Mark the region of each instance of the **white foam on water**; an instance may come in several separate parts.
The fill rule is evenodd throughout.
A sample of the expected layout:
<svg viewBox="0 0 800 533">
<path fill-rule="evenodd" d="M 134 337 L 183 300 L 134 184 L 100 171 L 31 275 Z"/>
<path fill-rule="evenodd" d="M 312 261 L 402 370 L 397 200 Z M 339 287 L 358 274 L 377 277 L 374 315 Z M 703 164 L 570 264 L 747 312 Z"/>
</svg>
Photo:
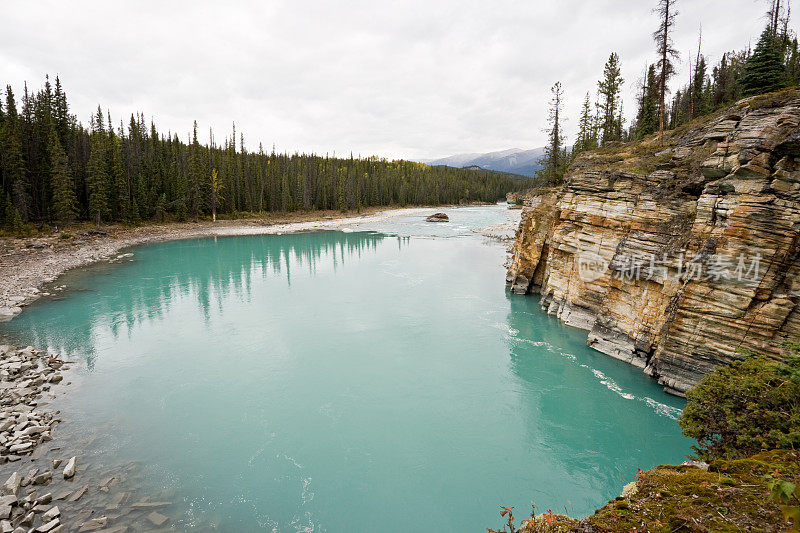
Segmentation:
<svg viewBox="0 0 800 533">
<path fill-rule="evenodd" d="M 601 383 L 607 387 L 610 390 L 616 393 L 622 397 L 626 399 L 631 400 L 636 399 L 634 395 L 624 392 L 620 386 L 612 379 L 608 377 L 602 372 L 596 369 L 592 369 L 592 373 L 599 379 Z"/>
<path fill-rule="evenodd" d="M 682 409 L 674 407 L 661 403 L 648 397 L 639 398 L 639 400 L 644 402 L 654 409 L 656 413 L 660 415 L 665 416 L 674 420 L 677 420 L 682 413 Z"/>
<path fill-rule="evenodd" d="M 307 477 L 302 479 L 302 485 L 301 500 L 303 505 L 313 500 L 315 493 L 309 489 L 312 479 L 311 477 Z"/>
</svg>

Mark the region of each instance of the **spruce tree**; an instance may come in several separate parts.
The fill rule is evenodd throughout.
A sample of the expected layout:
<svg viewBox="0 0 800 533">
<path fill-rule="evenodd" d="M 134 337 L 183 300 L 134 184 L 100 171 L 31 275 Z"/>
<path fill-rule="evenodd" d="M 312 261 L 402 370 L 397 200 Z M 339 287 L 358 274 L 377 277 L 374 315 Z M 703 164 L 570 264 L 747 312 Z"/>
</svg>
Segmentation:
<svg viewBox="0 0 800 533">
<path fill-rule="evenodd" d="M 67 156 L 62 146 L 55 125 L 51 130 L 49 146 L 50 165 L 53 209 L 52 209 L 55 220 L 64 223 L 72 222 L 77 216 L 78 212 L 76 195 L 72 175 Z"/>
<path fill-rule="evenodd" d="M 99 230 L 102 221 L 108 212 L 108 184 L 109 180 L 107 168 L 106 153 L 107 140 L 103 126 L 103 116 L 99 106 L 97 116 L 93 121 L 93 130 L 90 135 L 90 150 L 87 173 L 88 207 L 90 218 L 94 220 Z"/>
<path fill-rule="evenodd" d="M 621 87 L 624 82 L 620 74 L 619 56 L 616 53 L 612 53 L 604 67 L 604 73 L 603 78 L 598 84 L 598 93 L 600 98 L 601 114 L 601 122 L 600 127 L 602 144 L 620 139 L 621 129 L 621 125 L 618 120 L 618 116 L 620 109 L 620 99 Z"/>
<path fill-rule="evenodd" d="M 201 206 L 201 184 L 203 175 L 201 150 L 197 136 L 197 122 L 194 121 L 193 131 L 191 144 L 189 148 L 188 187 L 188 201 L 190 210 L 195 221 L 199 218 Z"/>
<path fill-rule="evenodd" d="M 113 184 L 114 194 L 114 204 L 116 207 L 116 218 L 128 222 L 137 222 L 139 218 L 138 211 L 134 211 L 132 203 L 129 184 L 123 158 L 123 147 L 122 130 L 120 126 L 119 135 L 114 134 L 113 129 L 109 125 L 109 134 L 110 156 L 111 161 L 110 168 L 110 183 Z"/>
<path fill-rule="evenodd" d="M 24 222 L 29 217 L 31 201 L 29 193 L 29 185 L 26 166 L 23 154 L 22 130 L 23 130 L 22 118 L 17 111 L 14 95 L 11 87 L 7 85 L 6 94 L 6 107 L 2 135 L 0 141 L 3 182 L 6 192 L 10 191 L 10 200 L 13 205 L 17 216 L 21 217 Z"/>
<path fill-rule="evenodd" d="M 9 195 L 6 199 L 5 218 L 6 225 L 14 232 L 21 232 L 24 228 L 24 222 L 18 211 L 13 204 L 13 203 Z"/>
<path fill-rule="evenodd" d="M 216 222 L 218 204 L 222 198 L 221 196 L 222 186 L 222 182 L 219 178 L 216 168 L 212 168 L 211 172 L 210 187 L 210 193 L 209 197 L 212 214 L 212 222 Z"/>
<path fill-rule="evenodd" d="M 781 42 L 771 28 L 767 27 L 763 31 L 754 51 L 745 63 L 744 74 L 740 80 L 745 96 L 751 96 L 773 91 L 784 86 L 785 67 Z"/>
<path fill-rule="evenodd" d="M 552 185 L 561 183 L 566 169 L 566 151 L 564 145 L 564 138 L 561 126 L 561 112 L 563 97 L 563 90 L 560 82 L 556 82 L 551 89 L 552 96 L 551 100 L 548 121 L 550 126 L 545 130 L 548 134 L 548 141 L 544 155 L 540 161 L 543 166 L 541 170 L 537 172 L 537 177 Z"/>
<path fill-rule="evenodd" d="M 643 89 L 642 100 L 640 103 L 640 113 L 638 119 L 636 130 L 636 137 L 640 139 L 650 134 L 655 133 L 658 129 L 658 92 L 659 90 L 656 75 L 655 65 L 650 65 L 647 70 L 647 74 Z"/>
<path fill-rule="evenodd" d="M 573 157 L 578 155 L 578 153 L 595 149 L 598 145 L 590 97 L 590 94 L 587 92 L 582 106 L 578 125 L 579 129 L 576 141 L 573 148 Z"/>
</svg>

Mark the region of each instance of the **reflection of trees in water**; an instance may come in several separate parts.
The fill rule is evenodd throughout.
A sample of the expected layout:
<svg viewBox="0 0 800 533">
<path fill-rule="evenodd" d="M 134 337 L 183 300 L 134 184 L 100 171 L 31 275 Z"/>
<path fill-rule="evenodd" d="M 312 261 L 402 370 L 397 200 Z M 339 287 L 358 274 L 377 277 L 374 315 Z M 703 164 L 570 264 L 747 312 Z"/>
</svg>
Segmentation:
<svg viewBox="0 0 800 533">
<path fill-rule="evenodd" d="M 74 290 L 62 300 L 42 303 L 42 307 L 27 311 L 8 324 L 0 326 L 10 338 L 42 347 L 70 356 L 85 358 L 90 369 L 108 341 L 104 336 L 108 333 L 115 340 L 126 333 L 129 337 L 140 322 L 161 320 L 182 300 L 194 297 L 205 320 L 209 321 L 212 302 L 222 311 L 226 297 L 233 296 L 250 303 L 253 280 L 270 278 L 283 279 L 291 287 L 292 277 L 302 272 L 311 277 L 317 276 L 317 269 L 329 265 L 336 270 L 354 258 L 376 250 L 379 243 L 386 239 L 385 235 L 367 232 L 349 233 L 326 231 L 282 235 L 212 238 L 152 245 L 137 253 L 146 260 L 120 265 L 98 265 L 91 267 L 75 283 L 92 288 L 87 290 Z M 136 269 L 132 276 L 123 269 Z M 401 246 L 407 239 L 398 239 Z"/>
</svg>

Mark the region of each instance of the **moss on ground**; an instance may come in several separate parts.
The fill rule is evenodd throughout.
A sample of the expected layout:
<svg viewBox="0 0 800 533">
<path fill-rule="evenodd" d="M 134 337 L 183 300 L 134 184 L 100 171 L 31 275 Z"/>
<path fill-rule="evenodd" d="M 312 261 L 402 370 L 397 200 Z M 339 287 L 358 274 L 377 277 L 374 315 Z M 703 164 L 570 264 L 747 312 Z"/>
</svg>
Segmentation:
<svg viewBox="0 0 800 533">
<path fill-rule="evenodd" d="M 779 505 L 770 498 L 766 475 L 770 474 L 795 483 L 800 482 L 800 452 L 793 450 L 777 450 L 761 453 L 746 459 L 713 462 L 707 471 L 694 466 L 661 466 L 640 475 L 637 484 L 638 492 L 628 499 L 622 498 L 612 501 L 575 527 L 572 531 L 618 532 L 660 532 L 693 531 L 706 532 L 753 531 L 777 532 L 789 529 Z"/>
</svg>

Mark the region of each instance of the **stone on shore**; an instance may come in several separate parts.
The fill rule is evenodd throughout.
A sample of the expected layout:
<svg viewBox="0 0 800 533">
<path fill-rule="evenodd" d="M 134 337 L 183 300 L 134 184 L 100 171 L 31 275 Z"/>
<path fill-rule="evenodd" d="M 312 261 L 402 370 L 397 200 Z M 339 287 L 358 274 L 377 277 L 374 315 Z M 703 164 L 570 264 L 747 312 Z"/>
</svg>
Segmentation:
<svg viewBox="0 0 800 533">
<path fill-rule="evenodd" d="M 33 485 L 44 485 L 49 484 L 52 480 L 52 471 L 47 471 L 37 475 L 37 476 L 33 478 Z"/>
<path fill-rule="evenodd" d="M 79 529 L 79 533 L 84 532 L 95 531 L 105 527 L 108 522 L 108 517 L 102 516 L 83 523 Z"/>
<path fill-rule="evenodd" d="M 55 518 L 60 516 L 60 511 L 58 507 L 59 506 L 54 506 L 45 512 L 42 516 L 43 521 L 49 521 Z"/>
<path fill-rule="evenodd" d="M 35 531 L 37 533 L 50 533 L 56 530 L 56 528 L 60 527 L 60 519 L 56 518 L 36 528 Z"/>
<path fill-rule="evenodd" d="M 147 515 L 148 520 L 154 525 L 158 527 L 164 524 L 168 519 L 168 517 L 155 511 L 154 511 Z"/>
<path fill-rule="evenodd" d="M 75 475 L 76 469 L 76 462 L 77 458 L 73 455 L 68 461 L 66 465 L 63 470 L 63 476 L 65 480 L 71 478 Z"/>
<path fill-rule="evenodd" d="M 14 472 L 5 483 L 0 490 L 3 495 L 18 495 L 22 480 L 22 478 L 18 472 Z"/>
</svg>

